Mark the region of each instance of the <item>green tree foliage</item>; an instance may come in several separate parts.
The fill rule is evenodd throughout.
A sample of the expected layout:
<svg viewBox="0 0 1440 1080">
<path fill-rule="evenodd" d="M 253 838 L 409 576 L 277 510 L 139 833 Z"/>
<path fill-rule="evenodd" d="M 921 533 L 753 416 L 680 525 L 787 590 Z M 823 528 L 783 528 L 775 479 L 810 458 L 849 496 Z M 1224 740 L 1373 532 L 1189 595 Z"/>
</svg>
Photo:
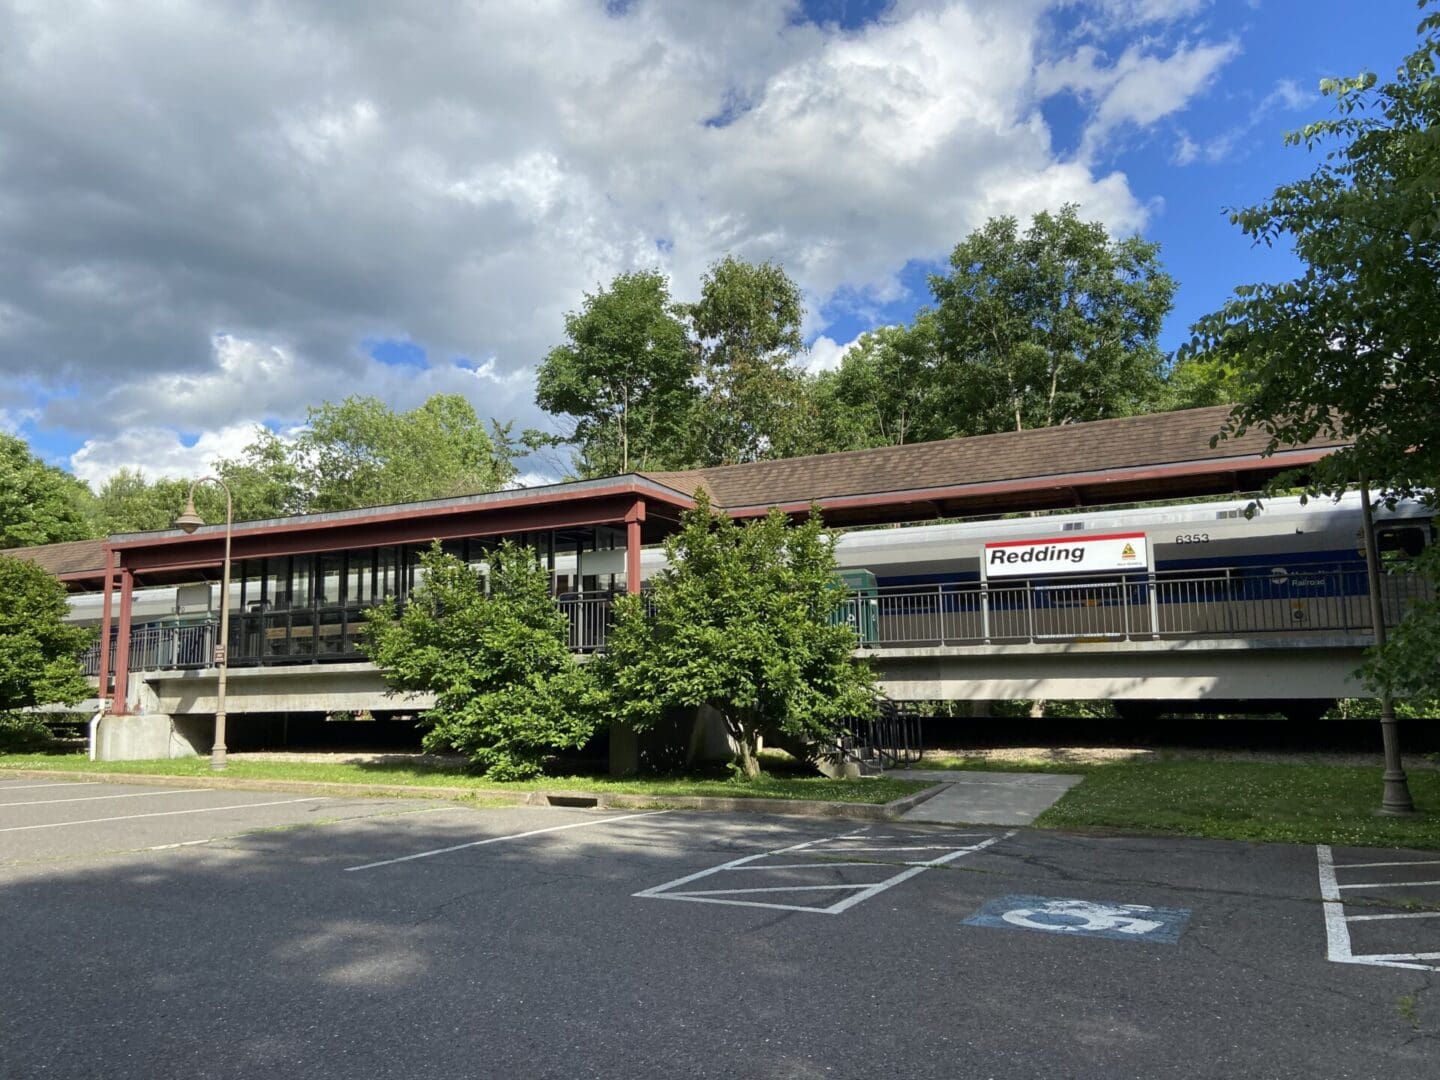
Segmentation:
<svg viewBox="0 0 1440 1080">
<path fill-rule="evenodd" d="M 397 620 L 391 604 L 368 611 L 363 643 L 366 653 L 383 670 L 388 686 L 401 693 L 433 692 L 435 706 L 423 714 L 426 749 L 462 751 L 493 779 L 515 779 L 538 774 L 544 759 L 558 749 L 583 747 L 593 733 L 599 711 L 590 673 L 572 657 L 567 648 L 567 620 L 551 597 L 549 575 L 532 551 L 507 541 L 490 554 L 488 593 L 483 578 L 463 562 L 435 548 L 422 556 L 423 579 Z"/>
<path fill-rule="evenodd" d="M 355 396 L 309 409 L 307 425 L 290 446 L 288 457 L 295 469 L 298 495 L 307 513 L 404 502 L 496 490 L 513 478 L 513 467 L 495 448 L 468 400 L 457 394 L 440 394 L 410 412 L 396 412 L 377 398 Z"/>
<path fill-rule="evenodd" d="M 958 433 L 948 412 L 951 393 L 938 374 L 938 325 L 933 311 L 921 311 L 912 325 L 885 327 L 866 334 L 847 352 L 838 369 L 817 375 L 812 390 L 819 430 L 815 452 L 850 450 L 946 438 Z"/>
<path fill-rule="evenodd" d="M 83 483 L 61 469 L 46 464 L 34 455 L 22 438 L 0 432 L 0 549 L 86 539 L 95 535 L 87 515 L 89 490 Z"/>
<path fill-rule="evenodd" d="M 804 374 L 795 362 L 804 347 L 801 331 L 804 310 L 800 290 L 780 266 L 767 262 L 754 265 L 728 255 L 710 267 L 702 281 L 699 301 L 684 308 L 699 348 L 702 384 L 701 397 L 690 417 L 692 463 L 703 466 L 729 464 L 790 455 L 807 449 L 810 427 Z"/>
<path fill-rule="evenodd" d="M 1067 205 L 1057 213 L 1040 212 L 1022 234 L 1014 217 L 993 218 L 954 249 L 950 274 L 931 277 L 939 339 L 933 379 L 951 392 L 943 416 L 951 434 L 975 434 L 1031 428 L 1135 414 L 1152 408 L 1160 396 L 1164 358 L 1157 341 L 1162 322 L 1171 307 L 1176 283 L 1159 267 L 1158 246 L 1136 236 L 1114 242 L 1099 222 L 1081 222 L 1076 206 Z"/>
<path fill-rule="evenodd" d="M 853 629 L 833 617 L 846 592 L 834 573 L 833 535 L 823 528 L 817 507 L 806 523 L 792 528 L 783 513 L 774 510 L 766 519 L 742 526 L 713 513 L 703 492 L 697 492 L 697 509 L 684 515 L 681 530 L 665 543 L 669 566 L 654 579 L 647 595 L 620 598 L 601 667 L 615 718 L 640 731 L 652 725 L 665 708 L 710 706 L 719 712 L 738 748 L 744 774 L 751 779 L 760 773 L 756 752 L 762 735 L 822 743 L 834 739 L 846 717 L 874 713 L 874 683 L 867 666 L 852 657 L 857 643 Z"/>
<path fill-rule="evenodd" d="M 1259 243 L 1290 242 L 1304 267 L 1293 281 L 1242 286 L 1220 310 L 1197 322 L 1183 357 L 1188 363 L 1231 366 L 1248 393 L 1228 419 L 1222 438 L 1255 427 L 1267 434 L 1271 451 L 1303 445 L 1319 436 L 1354 439 L 1353 446 L 1326 457 L 1310 471 L 1315 490 L 1337 494 L 1363 475 L 1386 498 L 1413 496 L 1435 504 L 1440 478 L 1440 266 L 1440 127 L 1440 83 L 1435 72 L 1440 49 L 1440 13 L 1430 11 L 1419 24 L 1420 43 L 1383 86 L 1373 74 L 1322 82 L 1321 89 L 1335 103 L 1335 115 L 1287 135 L 1287 144 L 1327 151 L 1311 176 L 1278 187 L 1267 201 L 1231 213 L 1231 220 Z M 1431 604 L 1414 609 L 1370 674 L 1402 695 L 1440 697 L 1440 666 L 1434 662 L 1440 639 L 1440 609 Z M 1432 548 L 1421 567 L 1440 581 L 1440 558 Z"/>
<path fill-rule="evenodd" d="M 64 623 L 68 610 L 65 587 L 41 567 L 23 558 L 0 557 L 0 641 L 0 714 L 40 705 L 75 704 L 93 693 L 82 672 L 79 657 L 91 640 L 91 631 Z"/>
<path fill-rule="evenodd" d="M 566 343 L 552 350 L 538 368 L 536 402 L 549 413 L 570 418 L 581 476 L 602 476 L 639 470 L 673 468 L 684 464 L 683 436 L 695 394 L 696 359 L 684 324 L 670 298 L 667 277 L 655 270 L 617 275 L 608 288 L 586 296 L 580 310 L 565 316 Z"/>
</svg>

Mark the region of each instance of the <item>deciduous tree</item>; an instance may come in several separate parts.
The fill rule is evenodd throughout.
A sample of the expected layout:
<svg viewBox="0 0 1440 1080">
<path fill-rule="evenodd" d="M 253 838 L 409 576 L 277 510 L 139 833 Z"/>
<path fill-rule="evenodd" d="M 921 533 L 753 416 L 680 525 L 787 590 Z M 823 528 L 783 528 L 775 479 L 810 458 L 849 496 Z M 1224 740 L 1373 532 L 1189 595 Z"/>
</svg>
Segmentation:
<svg viewBox="0 0 1440 1080">
<path fill-rule="evenodd" d="M 684 465 L 684 436 L 696 393 L 693 380 L 697 370 L 695 353 L 669 293 L 668 279 L 657 270 L 618 274 L 608 288 L 586 296 L 580 310 L 565 316 L 566 343 L 551 350 L 538 369 L 536 401 L 546 412 L 569 418 L 573 430 L 568 440 L 578 447 L 578 471 L 585 476 L 611 475 L 638 470 L 671 468 Z"/>
<path fill-rule="evenodd" d="M 1383 86 L 1373 74 L 1323 81 L 1320 89 L 1335 104 L 1335 115 L 1287 135 L 1288 144 L 1326 153 L 1312 175 L 1277 188 L 1265 202 L 1232 212 L 1231 219 L 1260 244 L 1291 243 L 1303 269 L 1290 281 L 1241 286 L 1221 309 L 1198 322 L 1184 356 L 1186 362 L 1229 365 L 1248 392 L 1225 425 L 1222 438 L 1256 427 L 1266 434 L 1270 451 L 1303 445 L 1318 437 L 1354 439 L 1353 445 L 1320 460 L 1309 473 L 1315 490 L 1337 494 L 1364 476 L 1383 498 L 1416 497 L 1435 505 L 1440 482 L 1440 201 L 1440 82 L 1435 75 L 1440 46 L 1440 14 L 1432 10 L 1420 22 L 1418 46 Z M 1413 609 L 1370 672 L 1397 694 L 1440 696 L 1440 666 L 1434 662 L 1440 635 L 1440 606 L 1430 603 Z M 1432 546 L 1421 566 L 1440 581 L 1440 553 Z"/>
<path fill-rule="evenodd" d="M 392 606 L 382 605 L 368 612 L 363 647 L 394 691 L 434 693 L 436 705 L 423 713 L 426 749 L 462 752 L 494 779 L 514 779 L 537 774 L 546 757 L 561 749 L 582 747 L 594 732 L 598 712 L 591 674 L 573 659 L 567 648 L 567 621 L 550 595 L 549 574 L 531 550 L 507 541 L 489 555 L 488 589 L 475 570 L 436 547 L 422 556 L 423 579 L 397 620 Z"/>
<path fill-rule="evenodd" d="M 75 704 L 94 693 L 82 673 L 79 657 L 92 638 L 92 631 L 63 622 L 68 610 L 65 587 L 45 570 L 24 558 L 0 557 L 0 651 L 0 715 L 44 704 Z"/>
<path fill-rule="evenodd" d="M 1136 236 L 1112 241 L 1101 222 L 1082 222 L 1075 206 L 1069 204 L 1056 213 L 1040 212 L 1022 234 L 1015 217 L 994 217 L 953 250 L 950 274 L 931 277 L 938 324 L 938 353 L 932 377 L 951 390 L 945 425 L 955 434 L 978 434 L 1124 416 L 1149 410 L 1159 398 L 1164 357 L 1157 342 L 1162 322 L 1171 307 L 1175 283 L 1160 267 L 1157 246 Z"/>
<path fill-rule="evenodd" d="M 377 398 L 353 396 L 308 410 L 308 423 L 292 443 L 290 455 L 306 512 L 316 512 L 404 502 L 497 490 L 512 478 L 509 463 L 499 455 L 468 400 L 458 394 L 437 394 L 410 412 L 397 412 Z"/>
<path fill-rule="evenodd" d="M 832 535 L 823 527 L 817 507 L 805 524 L 793 528 L 779 511 L 743 527 L 714 512 L 703 492 L 697 492 L 697 509 L 684 515 L 681 530 L 665 543 L 669 566 L 653 579 L 647 595 L 621 598 L 601 666 L 614 717 L 640 731 L 651 725 L 666 707 L 713 707 L 723 718 L 747 778 L 758 776 L 758 741 L 767 733 L 796 741 L 833 742 L 845 718 L 874 712 L 873 679 L 866 665 L 854 659 L 855 630 L 834 615 L 847 593 L 837 578 Z"/>
<path fill-rule="evenodd" d="M 938 377 L 937 323 L 932 311 L 921 311 L 911 325 L 885 327 L 866 334 L 844 356 L 838 369 L 819 374 L 812 389 L 820 429 L 816 453 L 895 445 L 951 437 L 967 432 L 955 428 L 947 408 L 951 396 Z"/>
<path fill-rule="evenodd" d="M 90 492 L 83 483 L 63 470 L 47 464 L 34 455 L 23 440 L 10 434 L 0 433 L 0 549 L 92 538 L 94 531 L 86 513 Z"/>
<path fill-rule="evenodd" d="M 808 449 L 809 427 L 805 409 L 805 379 L 796 361 L 804 347 L 801 331 L 804 309 L 800 290 L 780 266 L 769 262 L 753 264 L 728 255 L 710 267 L 701 284 L 700 300 L 685 307 L 701 358 L 702 392 L 690 419 L 692 464 L 709 466 L 788 456 Z"/>
</svg>

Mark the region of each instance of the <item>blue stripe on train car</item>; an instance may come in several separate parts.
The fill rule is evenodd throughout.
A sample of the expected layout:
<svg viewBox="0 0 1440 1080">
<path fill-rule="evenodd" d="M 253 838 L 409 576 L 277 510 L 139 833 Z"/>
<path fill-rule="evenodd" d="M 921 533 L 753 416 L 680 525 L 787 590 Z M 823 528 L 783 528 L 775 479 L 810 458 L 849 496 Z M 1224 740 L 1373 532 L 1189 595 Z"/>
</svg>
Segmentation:
<svg viewBox="0 0 1440 1080">
<path fill-rule="evenodd" d="M 1202 580 L 1193 581 L 1185 591 L 1160 588 L 1161 603 L 1207 601 L 1362 595 L 1367 591 L 1364 559 L 1352 549 L 1336 549 L 1321 552 L 1253 554 L 1205 559 L 1162 560 L 1157 563 L 1157 572 L 1167 576 L 1190 573 Z M 980 584 L 978 572 L 959 572 L 877 577 L 880 589 L 915 588 L 962 589 Z M 1051 601 L 1070 602 L 1063 593 L 1056 595 L 1052 590 L 1083 587 L 1086 581 L 1062 576 L 1029 579 L 1043 587 L 1035 597 L 1037 606 L 1050 606 Z M 992 606 L 1018 606 L 1021 600 L 1018 591 L 1004 587 L 1022 584 L 1025 579 L 1008 579 L 992 591 Z M 1128 590 L 1144 590 L 1144 574 L 1124 575 Z M 1118 589 L 1113 597 L 1097 593 L 1094 599 L 1102 604 L 1119 601 Z M 962 606 L 958 597 L 946 601 L 946 610 L 955 610 Z M 1226 576 L 1203 581 L 1205 575 L 1229 571 Z M 1114 583 L 1120 575 L 1102 578 Z"/>
</svg>

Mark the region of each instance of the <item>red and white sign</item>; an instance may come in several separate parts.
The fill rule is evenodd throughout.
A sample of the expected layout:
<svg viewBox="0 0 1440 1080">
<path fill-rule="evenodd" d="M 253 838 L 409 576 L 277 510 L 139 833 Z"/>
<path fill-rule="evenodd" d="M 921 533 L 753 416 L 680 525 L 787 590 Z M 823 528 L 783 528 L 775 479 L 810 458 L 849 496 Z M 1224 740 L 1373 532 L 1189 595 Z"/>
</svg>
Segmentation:
<svg viewBox="0 0 1440 1080">
<path fill-rule="evenodd" d="M 982 573 L 985 579 L 1083 573 L 1103 573 L 1119 571 L 1149 570 L 1148 549 L 1145 532 L 992 542 L 984 545 Z"/>
</svg>

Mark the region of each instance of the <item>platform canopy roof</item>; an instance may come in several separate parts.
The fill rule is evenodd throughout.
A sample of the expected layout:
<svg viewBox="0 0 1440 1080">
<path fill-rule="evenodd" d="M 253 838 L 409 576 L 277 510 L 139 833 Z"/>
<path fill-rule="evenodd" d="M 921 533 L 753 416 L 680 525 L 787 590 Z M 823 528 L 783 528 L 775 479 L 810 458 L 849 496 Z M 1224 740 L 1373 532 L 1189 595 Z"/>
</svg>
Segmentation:
<svg viewBox="0 0 1440 1080">
<path fill-rule="evenodd" d="M 94 539 L 0 550 L 0 555 L 28 559 L 62 580 L 83 578 L 103 572 L 106 540 Z"/>
<path fill-rule="evenodd" d="M 1332 440 L 1268 454 L 1268 437 L 1256 430 L 1210 445 L 1231 410 L 1220 406 L 1022 431 L 684 471 L 652 472 L 404 504 L 236 523 L 234 556 L 240 558 L 618 523 L 642 500 L 645 506 L 644 542 L 651 543 L 666 535 L 698 490 L 733 517 L 756 517 L 776 506 L 798 516 L 819 502 L 830 525 L 847 526 L 1192 497 L 1258 490 L 1279 473 L 1304 467 L 1345 444 Z M 219 562 L 224 528 L 217 523 L 188 534 L 170 530 L 0 552 L 32 559 L 74 586 L 100 583 L 107 546 L 148 581 L 181 580 Z"/>
<path fill-rule="evenodd" d="M 752 516 L 775 506 L 802 513 L 812 501 L 822 504 L 827 522 L 838 525 L 898 521 L 1189 497 L 1259 489 L 1276 474 L 1311 463 L 1345 443 L 1341 441 L 1322 442 L 1266 456 L 1267 435 L 1256 430 L 1209 445 L 1231 411 L 1228 405 L 980 436 L 676 472 L 650 472 L 643 475 L 681 491 L 703 490 L 732 516 Z"/>
</svg>

